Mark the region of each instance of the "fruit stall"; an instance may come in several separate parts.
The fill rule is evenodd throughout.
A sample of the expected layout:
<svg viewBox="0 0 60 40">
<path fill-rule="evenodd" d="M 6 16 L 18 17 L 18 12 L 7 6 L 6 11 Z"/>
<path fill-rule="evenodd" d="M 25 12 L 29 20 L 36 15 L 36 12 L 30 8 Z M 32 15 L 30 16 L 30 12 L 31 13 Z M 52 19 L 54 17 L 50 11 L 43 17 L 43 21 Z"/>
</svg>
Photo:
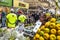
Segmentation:
<svg viewBox="0 0 60 40">
<path fill-rule="evenodd" d="M 60 32 L 60 26 L 59 28 L 60 24 L 58 23 L 56 23 L 56 18 L 51 18 L 50 21 L 46 22 L 44 26 L 43 24 L 38 30 L 36 34 L 33 39 L 35 40 L 39 39 L 37 40 L 60 40 L 60 35 L 59 30 Z"/>
<path fill-rule="evenodd" d="M 36 21 L 36 23 L 34 23 L 34 25 L 31 25 L 31 26 L 28 25 L 28 26 L 25 27 L 24 24 L 22 24 L 15 27 L 15 28 L 8 28 L 6 27 L 6 28 L 0 28 L 0 40 L 60 40 L 60 12 L 59 12 L 60 10 L 59 9 L 60 7 L 58 6 L 59 5 L 57 1 L 55 6 L 56 6 L 56 9 L 54 9 L 54 11 L 55 13 L 52 12 L 51 11 L 49 11 L 49 9 L 51 9 L 51 8 L 49 8 L 52 4 L 49 3 L 48 1 L 46 4 L 45 2 L 41 2 L 41 4 L 38 5 L 42 6 L 43 10 L 41 8 L 42 12 L 44 12 L 45 10 L 44 9 L 48 7 L 49 8 L 48 10 L 47 10 L 48 12 L 43 13 L 40 15 L 40 19 L 38 21 Z M 29 4 L 28 3 L 22 2 L 18 0 L 18 1 L 14 0 L 14 3 L 13 6 L 14 8 L 17 8 L 18 7 L 19 8 L 27 9 L 28 10 L 29 7 Z M 9 10 L 8 6 L 6 10 Z M 3 8 L 0 8 L 0 10 Z M 52 7 L 53 9 L 54 7 Z M 42 5 L 42 4 L 44 4 Z M 22 30 L 22 29 L 24 29 Z M 49 4 L 48 4 L 49 3 Z M 11 6 L 12 6 L 12 5 Z M 43 11 L 44 10 L 44 11 Z M 59 10 L 59 11 L 58 10 Z M 51 12 L 51 13 L 50 13 Z M 52 13 L 52 14 L 51 13 Z M 22 27 L 22 28 L 21 27 Z M 24 27 L 24 28 L 23 27 Z"/>
</svg>

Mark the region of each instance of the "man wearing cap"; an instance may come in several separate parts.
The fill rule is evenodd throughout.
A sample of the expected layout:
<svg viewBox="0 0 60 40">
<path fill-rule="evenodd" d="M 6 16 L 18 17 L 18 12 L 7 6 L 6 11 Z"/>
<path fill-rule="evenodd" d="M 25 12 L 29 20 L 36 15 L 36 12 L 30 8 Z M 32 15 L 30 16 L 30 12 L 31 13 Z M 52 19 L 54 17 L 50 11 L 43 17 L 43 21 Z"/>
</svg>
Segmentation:
<svg viewBox="0 0 60 40">
<path fill-rule="evenodd" d="M 6 16 L 8 24 L 7 22 L 8 29 L 9 28 L 15 28 L 17 17 L 17 16 L 18 15 L 14 14 L 14 10 L 11 10 L 11 13 L 10 13 Z"/>
</svg>

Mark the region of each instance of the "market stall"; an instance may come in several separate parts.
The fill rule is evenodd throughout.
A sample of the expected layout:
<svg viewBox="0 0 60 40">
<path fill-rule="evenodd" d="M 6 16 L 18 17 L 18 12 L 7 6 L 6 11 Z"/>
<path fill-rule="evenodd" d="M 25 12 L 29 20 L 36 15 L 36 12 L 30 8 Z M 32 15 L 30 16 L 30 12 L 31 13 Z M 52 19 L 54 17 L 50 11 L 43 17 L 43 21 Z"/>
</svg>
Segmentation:
<svg viewBox="0 0 60 40">
<path fill-rule="evenodd" d="M 7 3 L 6 4 L 4 4 L 4 6 L 9 6 L 9 7 L 5 7 L 5 10 L 6 12 L 9 13 L 11 8 L 10 7 L 12 7 L 12 9 L 19 11 L 18 10 L 25 10 L 28 13 L 29 16 L 28 17 L 30 17 L 30 14 L 32 14 L 30 13 L 30 14 L 28 12 L 32 12 L 35 13 L 36 12 L 36 15 L 37 13 L 41 13 L 39 17 L 39 20 L 36 21 L 36 23 L 33 24 L 33 22 L 32 23 L 33 25 L 30 26 L 29 24 L 28 26 L 25 27 L 24 24 L 20 23 L 16 27 L 13 28 L 6 27 L 6 28 L 0 28 L 0 40 L 60 40 L 60 9 L 59 8 L 60 8 L 60 4 L 58 3 L 58 1 L 53 1 L 53 2 L 45 0 L 42 1 L 43 0 L 39 1 L 40 2 L 39 7 L 37 6 L 36 8 L 35 6 L 31 7 L 29 6 L 29 3 L 23 2 L 19 0 L 15 0 L 13 1 L 13 6 L 12 6 L 12 3 L 11 3 L 12 2 L 12 0 L 11 0 L 11 2 L 9 0 L 7 0 Z M 0 7 L 0 12 L 3 9 L 3 7 Z M 23 19 L 24 17 L 22 18 L 19 17 L 19 20 Z M 9 1 L 9 3 L 11 3 L 11 4 L 7 5 L 8 4 L 8 1 Z M 3 5 L 3 3 L 0 3 L 1 5 Z M 41 6 L 42 9 L 39 8 Z M 12 18 L 13 21 L 15 21 L 13 20 L 14 18 Z M 25 19 L 28 19 L 25 17 Z M 16 13 L 18 12 L 15 11 Z M 9 17 L 6 17 L 9 18 Z M 25 10 L 25 9 L 27 9 Z M 17 20 L 17 18 L 16 19 Z M 33 18 L 33 19 L 35 19 Z M 22 20 L 22 21 L 24 21 Z M 35 21 L 33 20 L 33 21 Z M 11 21 L 11 22 L 13 22 Z M 51 2 L 51 3 L 50 2 Z M 56 4 L 57 3 L 57 4 Z M 26 10 L 27 10 L 27 11 Z M 21 11 L 20 11 L 21 12 Z M 23 12 L 24 12 L 24 11 Z M 24 14 L 25 15 L 25 14 Z M 35 15 L 34 15 L 35 16 Z M 12 25 L 13 25 L 13 24 Z"/>
</svg>

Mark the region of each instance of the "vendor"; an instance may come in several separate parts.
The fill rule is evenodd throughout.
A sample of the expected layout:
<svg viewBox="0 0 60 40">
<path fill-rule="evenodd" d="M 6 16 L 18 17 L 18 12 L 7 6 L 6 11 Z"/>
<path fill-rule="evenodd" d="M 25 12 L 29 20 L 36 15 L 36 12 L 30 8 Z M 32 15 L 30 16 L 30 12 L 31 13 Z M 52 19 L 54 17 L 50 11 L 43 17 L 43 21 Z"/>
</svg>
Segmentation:
<svg viewBox="0 0 60 40">
<path fill-rule="evenodd" d="M 20 32 L 22 32 L 24 29 L 24 25 L 26 18 L 27 20 L 26 15 L 25 16 L 23 12 L 21 12 L 21 14 L 18 18 L 19 22 L 20 21 L 18 25 L 19 27 Z"/>
<path fill-rule="evenodd" d="M 22 23 L 24 23 L 26 19 L 26 17 L 22 11 L 21 14 L 18 18 L 18 20 Z"/>
<path fill-rule="evenodd" d="M 8 28 L 15 28 L 16 26 L 17 15 L 13 13 L 15 12 L 13 11 L 15 10 L 11 9 L 11 13 L 10 13 L 6 16 L 7 20 L 7 24 Z"/>
</svg>

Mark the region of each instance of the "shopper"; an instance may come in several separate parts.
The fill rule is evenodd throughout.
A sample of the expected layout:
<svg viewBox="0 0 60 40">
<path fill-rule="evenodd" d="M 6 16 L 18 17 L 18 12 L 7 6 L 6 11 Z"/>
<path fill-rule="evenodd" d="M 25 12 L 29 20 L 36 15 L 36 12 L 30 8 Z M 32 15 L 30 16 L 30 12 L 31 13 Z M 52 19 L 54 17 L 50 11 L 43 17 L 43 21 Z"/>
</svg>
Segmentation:
<svg viewBox="0 0 60 40">
<path fill-rule="evenodd" d="M 2 17 L 1 13 L 2 14 L 0 10 L 0 28 L 1 26 L 1 15 Z"/>
<path fill-rule="evenodd" d="M 10 13 L 6 16 L 8 24 L 7 22 L 8 29 L 9 28 L 15 28 L 16 26 L 17 15 L 14 13 L 14 10 L 11 10 L 11 13 Z"/>
<path fill-rule="evenodd" d="M 17 19 L 23 12 L 19 9 L 17 13 L 16 12 L 17 15 Z M 17 20 L 16 25 L 18 25 L 19 21 L 20 20 Z"/>
<path fill-rule="evenodd" d="M 35 19 L 36 21 L 39 20 L 40 15 L 38 14 L 40 13 L 36 13 Z"/>
<path fill-rule="evenodd" d="M 6 27 L 6 13 L 4 9 L 2 11 L 2 25 L 0 26 L 5 27 Z"/>
<path fill-rule="evenodd" d="M 46 24 L 45 23 L 45 14 L 41 13 L 40 18 L 41 23 L 42 21 L 42 25 Z"/>
<path fill-rule="evenodd" d="M 36 22 L 39 18 L 39 13 L 33 13 L 32 15 L 35 21 Z"/>
<path fill-rule="evenodd" d="M 23 12 L 19 9 L 17 13 L 18 18 L 22 13 Z"/>
<path fill-rule="evenodd" d="M 29 13 L 27 19 L 27 23 L 30 27 L 33 23 L 33 16 L 32 18 L 31 13 Z"/>
<path fill-rule="evenodd" d="M 45 21 L 48 22 L 52 17 L 50 13 L 49 12 L 45 14 L 46 18 L 45 16 Z"/>
</svg>

